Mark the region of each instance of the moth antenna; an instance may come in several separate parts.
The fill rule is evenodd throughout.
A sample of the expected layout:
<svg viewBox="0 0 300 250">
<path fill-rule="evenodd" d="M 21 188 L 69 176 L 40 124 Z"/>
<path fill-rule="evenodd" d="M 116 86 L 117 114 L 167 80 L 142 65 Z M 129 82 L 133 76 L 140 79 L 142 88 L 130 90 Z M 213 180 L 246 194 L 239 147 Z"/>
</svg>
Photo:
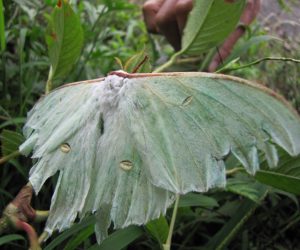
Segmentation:
<svg viewBox="0 0 300 250">
<path fill-rule="evenodd" d="M 131 73 L 137 73 L 137 72 L 145 62 L 149 59 L 148 55 L 145 55 L 142 61 L 135 67 Z"/>
</svg>

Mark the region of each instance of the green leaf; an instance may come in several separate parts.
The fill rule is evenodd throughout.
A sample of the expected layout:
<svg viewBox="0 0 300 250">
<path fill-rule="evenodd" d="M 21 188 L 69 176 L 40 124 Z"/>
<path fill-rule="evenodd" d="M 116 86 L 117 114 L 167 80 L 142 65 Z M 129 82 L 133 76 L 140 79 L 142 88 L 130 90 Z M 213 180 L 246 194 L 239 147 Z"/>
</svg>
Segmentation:
<svg viewBox="0 0 300 250">
<path fill-rule="evenodd" d="M 219 205 L 217 201 L 214 198 L 200 194 L 194 193 L 188 193 L 188 194 L 181 196 L 179 202 L 179 207 L 188 207 L 197 206 L 201 207 L 210 208 L 218 207 Z"/>
<path fill-rule="evenodd" d="M 262 183 L 269 185 L 288 192 L 298 195 L 300 195 L 300 178 L 289 175 L 282 174 L 278 172 L 277 172 L 261 170 L 256 173 L 255 178 Z"/>
<path fill-rule="evenodd" d="M 5 29 L 4 11 L 3 6 L 3 2 L 4 1 L 0 0 L 0 51 L 1 53 L 5 50 L 6 46 Z"/>
<path fill-rule="evenodd" d="M 89 216 L 81 221 L 80 223 L 74 225 L 63 233 L 51 241 L 44 249 L 45 250 L 51 250 L 58 246 L 64 241 L 71 236 L 78 233 L 79 232 L 87 227 L 88 227 L 95 224 L 95 216 Z"/>
<path fill-rule="evenodd" d="M 245 4 L 245 0 L 228 1 L 224 0 L 194 0 L 194 6 L 188 18 L 187 24 L 184 30 L 182 41 L 182 48 L 179 54 L 198 55 L 220 44 L 235 28 L 239 20 Z"/>
<path fill-rule="evenodd" d="M 122 249 L 132 242 L 138 238 L 143 235 L 144 232 L 140 227 L 136 226 L 129 226 L 129 227 L 122 229 L 118 230 L 110 235 L 102 242 L 100 246 L 96 244 L 87 250 L 120 250 Z"/>
<path fill-rule="evenodd" d="M 280 160 L 278 164 L 278 168 L 274 168 L 270 170 L 266 168 L 266 163 L 263 168 L 256 173 L 255 178 L 262 183 L 269 185 L 278 189 L 298 195 L 300 195 L 300 156 L 294 157 L 289 156 L 289 155 L 281 149 L 279 156 Z"/>
<path fill-rule="evenodd" d="M 238 231 L 244 224 L 253 213 L 258 206 L 258 203 L 248 199 L 242 201 L 241 204 L 237 207 L 235 212 L 228 222 L 226 222 L 222 228 L 211 238 L 205 247 L 200 249 L 207 250 L 220 250 L 225 248 L 233 238 Z M 265 197 L 267 193 L 267 189 L 263 186 L 261 184 L 258 188 L 259 195 L 259 201 L 262 201 Z"/>
<path fill-rule="evenodd" d="M 4 129 L 1 134 L 0 136 L 2 153 L 3 156 L 6 156 L 16 151 L 18 151 L 19 146 L 23 143 L 25 139 L 23 135 L 14 131 Z"/>
<path fill-rule="evenodd" d="M 227 182 L 225 190 L 242 196 L 246 197 L 251 200 L 258 203 L 260 200 L 260 194 L 259 189 L 262 184 L 254 182 L 253 181 L 253 177 L 252 179 L 246 178 L 239 178 L 237 175 L 235 178 L 231 178 L 227 180 Z"/>
<path fill-rule="evenodd" d="M 0 129 L 4 128 L 5 127 L 13 125 L 18 127 L 19 124 L 23 124 L 22 125 L 26 122 L 26 118 L 22 117 L 14 117 L 16 118 L 12 118 L 4 122 L 0 125 Z"/>
<path fill-rule="evenodd" d="M 22 235 L 14 234 L 9 234 L 11 235 L 7 235 L 0 237 L 0 246 L 4 245 L 5 244 L 9 243 L 13 241 L 20 240 L 25 241 L 25 239 Z"/>
<path fill-rule="evenodd" d="M 46 39 L 51 67 L 49 75 L 49 80 L 51 81 L 63 78 L 67 75 L 78 58 L 80 54 L 83 43 L 83 31 L 81 26 L 79 17 L 75 14 L 68 2 L 64 0 L 60 0 L 54 9 L 49 19 L 49 22 L 47 30 Z"/>
<path fill-rule="evenodd" d="M 73 237 L 73 238 L 69 240 L 67 245 L 65 246 L 64 250 L 71 250 L 75 249 L 88 238 L 93 234 L 94 234 L 94 225 L 91 225 L 89 226 L 78 233 L 79 234 Z"/>
<path fill-rule="evenodd" d="M 168 236 L 169 228 L 168 222 L 164 216 L 160 216 L 159 218 L 151 221 L 146 224 L 146 228 L 149 233 L 159 242 L 161 246 L 166 242 Z"/>
</svg>

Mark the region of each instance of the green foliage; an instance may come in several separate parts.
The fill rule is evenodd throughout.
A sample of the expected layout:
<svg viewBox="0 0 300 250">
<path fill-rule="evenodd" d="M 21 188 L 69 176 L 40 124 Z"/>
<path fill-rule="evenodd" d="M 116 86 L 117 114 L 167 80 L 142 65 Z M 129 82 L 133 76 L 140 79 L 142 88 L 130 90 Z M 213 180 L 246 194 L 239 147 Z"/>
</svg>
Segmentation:
<svg viewBox="0 0 300 250">
<path fill-rule="evenodd" d="M 0 0 L 0 53 L 3 53 L 4 49 L 5 51 L 6 46 L 5 31 L 4 14 L 3 4 L 3 0 Z"/>
<path fill-rule="evenodd" d="M 236 27 L 245 4 L 245 0 L 230 1 L 210 0 L 199 0 L 194 2 L 194 7 L 190 14 L 182 39 L 182 49 L 178 54 L 198 55 L 201 53 L 206 52 L 210 49 L 220 44 Z"/>
<path fill-rule="evenodd" d="M 64 250 L 71 250 L 75 249 L 81 245 L 83 243 L 88 240 L 90 236 L 94 234 L 94 225 L 91 225 L 81 230 L 78 234 L 79 235 L 74 235 L 68 242 L 66 246 L 65 245 Z"/>
<path fill-rule="evenodd" d="M 155 238 L 161 247 L 166 241 L 168 236 L 169 228 L 168 222 L 164 216 L 162 216 L 157 219 L 151 221 L 147 223 L 146 228 L 149 233 Z"/>
<path fill-rule="evenodd" d="M 135 240 L 143 235 L 144 231 L 139 227 L 135 226 L 129 226 L 129 227 L 122 229 L 119 230 L 113 233 L 105 240 L 103 242 L 100 246 L 97 244 L 88 249 L 91 250 L 109 250 L 113 249 L 116 250 L 120 250 L 122 249 Z"/>
<path fill-rule="evenodd" d="M 48 47 L 49 58 L 51 65 L 49 74 L 48 83 L 58 79 L 62 80 L 69 72 L 79 56 L 82 48 L 83 42 L 83 31 L 81 26 L 79 17 L 74 13 L 69 3 L 63 0 L 59 0 L 51 15 L 48 19 L 49 24 L 47 30 L 46 36 L 46 40 Z M 51 89 L 49 86 L 49 90 Z"/>
<path fill-rule="evenodd" d="M 60 244 L 70 237 L 79 232 L 82 232 L 86 230 L 86 228 L 90 228 L 90 226 L 94 226 L 95 222 L 95 218 L 94 216 L 90 216 L 86 218 L 79 223 L 75 225 L 71 228 L 67 230 L 58 236 L 45 247 L 44 250 L 50 250 L 54 249 L 59 246 L 60 246 Z M 66 247 L 70 248 L 70 244 L 73 244 L 74 242 L 72 239 L 72 243 L 70 242 Z M 77 240 L 81 241 L 81 237 L 78 239 L 77 237 Z M 83 238 L 84 236 L 83 234 L 83 236 L 81 235 Z M 76 243 L 75 246 L 76 248 Z"/>
<path fill-rule="evenodd" d="M 270 170 L 261 170 L 256 173 L 255 178 L 259 181 L 263 183 L 288 192 L 298 195 L 300 195 L 300 156 L 292 158 L 284 152 L 281 152 L 280 157 L 279 156 L 280 161 L 277 168 Z"/>
<path fill-rule="evenodd" d="M 3 156 L 6 156 L 18 150 L 18 147 L 22 144 L 24 140 L 24 136 L 21 134 L 14 131 L 3 129 L 0 136 L 2 153 Z"/>
<path fill-rule="evenodd" d="M 249 178 L 245 178 L 245 176 L 241 176 L 237 178 L 232 178 L 228 179 L 225 190 L 245 197 L 257 203 L 261 200 L 261 194 L 260 189 L 262 189 L 262 184 L 255 182 L 251 179 Z"/>
<path fill-rule="evenodd" d="M 25 238 L 23 236 L 16 234 L 12 234 L 8 235 L 2 236 L 0 238 L 0 246 L 4 246 L 2 245 L 10 243 L 13 241 L 15 241 L 20 240 L 25 241 Z"/>
<path fill-rule="evenodd" d="M 258 205 L 257 201 L 262 201 L 267 194 L 267 190 L 264 186 L 258 185 L 256 191 L 256 196 L 257 200 L 255 202 L 251 200 L 244 200 L 239 203 L 236 207 L 231 210 L 233 210 L 233 214 L 229 221 L 225 223 L 223 227 L 210 239 L 203 249 L 216 250 L 224 249 L 225 246 L 229 244 L 230 240 L 234 237 L 237 232 L 244 224 L 247 220 L 254 212 Z"/>
<path fill-rule="evenodd" d="M 214 198 L 197 193 L 188 193 L 180 198 L 179 205 L 179 207 L 201 207 L 209 209 L 211 209 L 215 207 L 218 207 L 218 203 Z"/>
<path fill-rule="evenodd" d="M 222 67 L 226 67 L 226 64 L 244 55 L 248 55 L 246 54 L 249 53 L 250 48 L 254 46 L 260 46 L 260 45 L 270 41 L 284 42 L 282 40 L 277 37 L 269 35 L 256 35 L 258 36 L 253 36 L 249 39 L 235 47 L 231 53 L 226 59 L 223 63 L 224 63 L 225 66 Z"/>
</svg>

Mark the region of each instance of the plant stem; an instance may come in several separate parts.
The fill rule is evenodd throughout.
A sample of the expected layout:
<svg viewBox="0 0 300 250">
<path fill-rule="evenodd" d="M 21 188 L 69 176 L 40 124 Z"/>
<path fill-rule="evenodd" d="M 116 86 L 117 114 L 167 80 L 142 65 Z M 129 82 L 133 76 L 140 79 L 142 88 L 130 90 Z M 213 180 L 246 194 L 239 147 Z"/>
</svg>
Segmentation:
<svg viewBox="0 0 300 250">
<path fill-rule="evenodd" d="M 179 53 L 175 53 L 168 61 L 153 71 L 153 73 L 157 73 L 162 72 L 174 64 L 175 64 L 176 60 L 179 55 Z"/>
<path fill-rule="evenodd" d="M 49 79 L 48 79 L 46 84 L 45 93 L 46 94 L 47 94 L 51 91 L 52 87 L 52 81 Z"/>
<path fill-rule="evenodd" d="M 241 167 L 237 167 L 226 171 L 226 175 L 233 175 L 238 172 L 246 170 L 245 169 Z"/>
<path fill-rule="evenodd" d="M 180 196 L 179 194 L 176 194 L 176 198 L 175 203 L 173 210 L 172 216 L 170 224 L 168 236 L 167 240 L 165 244 L 163 244 L 163 250 L 170 250 L 172 237 L 173 232 L 176 218 L 177 213 L 178 209 L 179 200 Z"/>
<path fill-rule="evenodd" d="M 34 220 L 35 222 L 39 222 L 44 221 L 48 218 L 49 214 L 49 210 L 42 210 L 44 211 L 40 210 L 35 210 L 36 214 Z"/>
<path fill-rule="evenodd" d="M 17 150 L 10 154 L 2 157 L 1 159 L 0 157 L 0 165 L 8 161 L 9 160 L 14 158 L 20 155 L 20 152 Z"/>
<path fill-rule="evenodd" d="M 49 235 L 48 232 L 45 231 L 39 236 L 38 241 L 40 245 L 47 239 Z"/>
<path fill-rule="evenodd" d="M 249 67 L 260 63 L 264 61 L 285 61 L 297 63 L 300 63 L 300 60 L 292 58 L 278 57 L 264 57 L 266 58 L 262 58 L 250 63 L 236 67 L 230 68 L 226 68 L 226 66 L 216 71 L 216 73 L 226 72 L 231 71 L 237 70 Z"/>
<path fill-rule="evenodd" d="M 208 68 L 209 64 L 211 61 L 216 52 L 216 50 L 217 49 L 213 48 L 209 50 L 201 64 L 199 70 L 202 71 L 203 71 Z"/>
<path fill-rule="evenodd" d="M 176 62 L 178 64 L 183 64 L 192 63 L 196 63 L 200 62 L 201 58 L 199 57 L 189 57 L 185 58 L 177 59 Z"/>
</svg>

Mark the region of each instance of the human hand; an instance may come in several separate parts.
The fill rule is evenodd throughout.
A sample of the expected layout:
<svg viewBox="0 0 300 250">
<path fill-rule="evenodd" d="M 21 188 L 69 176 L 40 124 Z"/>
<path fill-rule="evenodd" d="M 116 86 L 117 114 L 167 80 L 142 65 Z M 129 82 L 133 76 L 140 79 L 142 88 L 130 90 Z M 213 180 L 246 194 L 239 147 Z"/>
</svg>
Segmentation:
<svg viewBox="0 0 300 250">
<path fill-rule="evenodd" d="M 156 33 L 164 35 L 168 41 L 174 48 L 177 51 L 181 49 L 181 38 L 187 19 L 189 13 L 193 7 L 193 0 L 148 0 L 143 7 L 144 18 L 148 31 L 152 33 Z M 231 52 L 235 44 L 245 31 L 245 26 L 249 25 L 255 18 L 260 8 L 260 0 L 248 0 L 245 8 L 240 20 L 241 25 L 239 25 L 235 31 L 229 35 L 229 36 L 224 42 L 208 67 L 208 71 L 213 72 Z"/>
<path fill-rule="evenodd" d="M 180 50 L 181 46 L 181 38 L 183 30 L 186 24 L 187 18 L 189 13 L 192 9 L 193 5 L 193 0 L 148 0 L 143 6 L 143 10 L 144 18 L 148 31 L 152 33 L 156 33 L 164 35 L 170 44 L 173 46 L 176 51 Z"/>
</svg>

